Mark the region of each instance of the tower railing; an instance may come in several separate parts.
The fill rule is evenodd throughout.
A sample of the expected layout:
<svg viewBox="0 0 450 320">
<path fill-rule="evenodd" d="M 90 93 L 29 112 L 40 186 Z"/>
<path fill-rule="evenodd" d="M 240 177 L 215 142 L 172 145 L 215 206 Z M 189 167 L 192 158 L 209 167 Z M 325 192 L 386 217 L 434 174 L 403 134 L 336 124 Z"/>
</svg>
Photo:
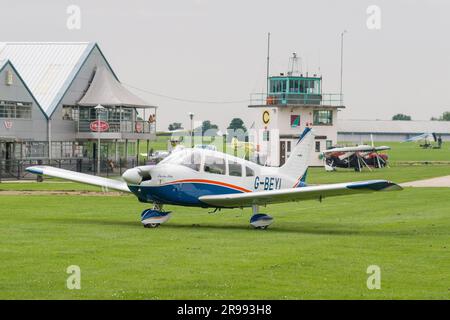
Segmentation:
<svg viewBox="0 0 450 320">
<path fill-rule="evenodd" d="M 343 95 L 336 93 L 317 94 L 311 93 L 300 93 L 296 92 L 294 93 L 255 93 L 251 94 L 250 99 L 250 105 L 306 105 L 329 106 L 342 106 Z"/>
</svg>

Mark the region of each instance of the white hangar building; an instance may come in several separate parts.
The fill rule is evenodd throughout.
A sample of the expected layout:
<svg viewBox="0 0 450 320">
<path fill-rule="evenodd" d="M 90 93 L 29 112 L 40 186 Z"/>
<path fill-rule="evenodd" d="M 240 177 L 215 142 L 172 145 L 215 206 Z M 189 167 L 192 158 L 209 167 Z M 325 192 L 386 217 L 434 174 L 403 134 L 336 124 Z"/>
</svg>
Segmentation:
<svg viewBox="0 0 450 320">
<path fill-rule="evenodd" d="M 340 119 L 337 126 L 338 134 L 338 141 L 359 143 L 364 142 L 369 142 L 372 134 L 374 141 L 402 141 L 412 137 L 425 133 L 434 133 L 442 138 L 443 141 L 450 141 L 450 121 L 424 121 L 380 120 L 344 120 Z"/>
</svg>

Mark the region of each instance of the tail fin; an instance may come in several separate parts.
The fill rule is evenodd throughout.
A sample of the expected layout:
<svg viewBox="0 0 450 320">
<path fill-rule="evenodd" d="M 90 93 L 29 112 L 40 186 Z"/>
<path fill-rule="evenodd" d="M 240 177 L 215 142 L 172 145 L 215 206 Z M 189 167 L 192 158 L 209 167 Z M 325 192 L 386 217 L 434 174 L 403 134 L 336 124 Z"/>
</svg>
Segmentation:
<svg viewBox="0 0 450 320">
<path fill-rule="evenodd" d="M 310 128 L 306 127 L 300 136 L 298 141 L 296 145 L 291 152 L 291 154 L 284 165 L 279 168 L 279 173 L 292 177 L 298 177 L 295 187 L 305 182 L 309 159 L 312 148 L 313 141 L 314 137 L 312 133 Z"/>
</svg>

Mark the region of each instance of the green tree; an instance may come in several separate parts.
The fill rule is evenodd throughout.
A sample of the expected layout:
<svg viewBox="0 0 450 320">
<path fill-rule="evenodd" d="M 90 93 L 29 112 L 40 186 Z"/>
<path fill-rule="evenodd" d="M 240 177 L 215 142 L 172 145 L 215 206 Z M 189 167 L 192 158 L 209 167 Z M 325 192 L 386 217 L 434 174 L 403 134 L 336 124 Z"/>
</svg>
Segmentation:
<svg viewBox="0 0 450 320">
<path fill-rule="evenodd" d="M 403 114 L 397 114 L 392 117 L 392 120 L 405 120 L 409 121 L 411 120 L 411 116 Z"/>
<path fill-rule="evenodd" d="M 242 129 L 244 132 L 247 131 L 247 130 L 242 119 L 238 118 L 233 118 L 230 123 L 227 129 L 234 130 Z"/>
<path fill-rule="evenodd" d="M 217 132 L 218 130 L 218 126 L 216 124 L 212 124 L 210 120 L 206 120 L 202 122 L 201 131 L 202 129 L 202 134 L 206 134 L 204 133 L 209 130 L 214 130 L 214 132 Z"/>
<path fill-rule="evenodd" d="M 170 131 L 178 130 L 179 129 L 183 129 L 182 125 L 181 124 L 181 123 L 174 122 L 174 123 L 169 124 L 168 129 Z"/>
<path fill-rule="evenodd" d="M 447 112 L 444 112 L 440 118 L 441 121 L 450 121 L 450 111 L 445 111 Z"/>
<path fill-rule="evenodd" d="M 447 112 L 443 112 L 443 113 L 439 118 L 433 117 L 430 119 L 433 121 L 450 121 L 450 111 L 445 111 Z"/>
</svg>

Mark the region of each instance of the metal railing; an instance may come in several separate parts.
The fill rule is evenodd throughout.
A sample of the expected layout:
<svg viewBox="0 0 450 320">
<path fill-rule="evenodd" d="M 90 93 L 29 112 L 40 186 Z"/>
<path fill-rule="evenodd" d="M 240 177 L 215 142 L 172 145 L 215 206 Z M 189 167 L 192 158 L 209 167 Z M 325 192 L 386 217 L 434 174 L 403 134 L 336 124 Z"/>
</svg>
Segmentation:
<svg viewBox="0 0 450 320">
<path fill-rule="evenodd" d="M 60 159 L 18 160 L 0 160 L 0 181 L 5 180 L 36 179 L 36 175 L 27 172 L 26 168 L 30 166 L 41 165 L 51 166 L 68 170 L 95 175 L 97 174 L 97 160 L 94 158 L 81 158 L 75 159 Z M 126 170 L 133 167 L 146 164 L 141 158 L 139 162 L 136 157 L 125 159 L 121 159 L 118 161 L 114 161 L 107 159 L 101 161 L 100 170 L 100 174 L 103 176 L 120 176 Z"/>
<path fill-rule="evenodd" d="M 116 120 L 118 121 L 107 121 L 109 126 L 108 130 L 103 132 L 121 133 L 119 132 L 126 133 L 156 133 L 156 128 L 154 124 L 147 121 L 142 120 L 138 120 L 134 121 Z M 77 124 L 78 132 L 93 132 L 90 127 L 91 123 L 97 120 L 79 120 Z"/>
<path fill-rule="evenodd" d="M 343 106 L 343 95 L 331 93 L 332 94 L 319 94 L 297 93 L 272 93 L 268 94 L 264 93 L 255 93 L 251 94 L 250 101 L 250 105 L 302 105 L 335 106 Z"/>
</svg>

